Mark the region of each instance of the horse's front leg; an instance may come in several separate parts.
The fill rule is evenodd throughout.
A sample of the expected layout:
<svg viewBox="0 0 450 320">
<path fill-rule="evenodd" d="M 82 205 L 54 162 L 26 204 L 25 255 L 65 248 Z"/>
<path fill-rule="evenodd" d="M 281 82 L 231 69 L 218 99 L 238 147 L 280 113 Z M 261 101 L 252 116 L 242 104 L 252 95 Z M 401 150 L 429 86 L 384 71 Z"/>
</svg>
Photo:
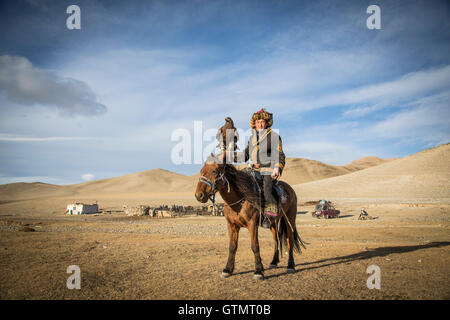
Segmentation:
<svg viewBox="0 0 450 320">
<path fill-rule="evenodd" d="M 251 222 L 248 228 L 250 234 L 251 242 L 251 247 L 255 257 L 255 272 L 253 278 L 259 280 L 263 279 L 264 277 L 264 268 L 261 260 L 259 244 L 258 233 L 258 224 L 256 220 L 255 220 Z"/>
<path fill-rule="evenodd" d="M 235 264 L 235 257 L 238 245 L 239 230 L 240 228 L 232 223 L 228 222 L 229 246 L 229 254 L 227 263 L 221 275 L 221 276 L 225 278 L 230 276 L 233 273 Z"/>
</svg>

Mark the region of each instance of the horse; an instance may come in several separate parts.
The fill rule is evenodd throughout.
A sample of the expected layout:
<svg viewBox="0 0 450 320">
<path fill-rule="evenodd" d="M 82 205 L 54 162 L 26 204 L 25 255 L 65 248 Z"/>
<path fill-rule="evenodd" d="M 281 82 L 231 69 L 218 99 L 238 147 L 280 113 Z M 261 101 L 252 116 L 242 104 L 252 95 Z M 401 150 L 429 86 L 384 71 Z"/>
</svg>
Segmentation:
<svg viewBox="0 0 450 320">
<path fill-rule="evenodd" d="M 196 186 L 195 197 L 199 202 L 206 203 L 210 198 L 214 203 L 216 192 L 219 192 L 224 202 L 224 214 L 227 224 L 229 239 L 229 253 L 227 263 L 221 275 L 224 279 L 231 276 L 234 270 L 236 253 L 238 245 L 239 230 L 243 227 L 248 229 L 251 241 L 251 248 L 254 254 L 255 262 L 255 270 L 253 278 L 259 280 L 264 279 L 264 268 L 261 260 L 258 236 L 258 228 L 260 224 L 262 211 L 261 202 L 261 196 L 255 178 L 249 173 L 235 168 L 232 164 L 224 163 L 212 154 L 206 161 L 200 172 L 201 176 Z M 282 181 L 277 181 L 288 195 L 288 202 L 280 206 L 278 216 L 270 218 L 270 229 L 272 233 L 274 242 L 274 256 L 268 268 L 275 268 L 280 261 L 279 254 L 287 243 L 289 251 L 287 273 L 295 273 L 294 252 L 301 252 L 300 246 L 306 248 L 296 229 L 297 197 L 295 192 L 290 185 Z"/>
</svg>

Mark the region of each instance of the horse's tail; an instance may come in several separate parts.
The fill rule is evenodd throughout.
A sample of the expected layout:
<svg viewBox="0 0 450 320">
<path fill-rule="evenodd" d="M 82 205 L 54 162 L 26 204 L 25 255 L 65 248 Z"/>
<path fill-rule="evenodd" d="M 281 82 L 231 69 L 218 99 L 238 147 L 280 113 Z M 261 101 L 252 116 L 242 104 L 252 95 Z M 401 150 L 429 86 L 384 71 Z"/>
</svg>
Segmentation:
<svg viewBox="0 0 450 320">
<path fill-rule="evenodd" d="M 287 217 L 281 217 L 279 226 L 278 235 L 281 254 L 283 251 L 283 246 L 287 246 L 288 234 L 288 229 L 291 226 L 286 224 Z M 301 253 L 301 248 L 302 246 L 305 250 L 306 249 L 305 242 L 302 240 L 297 231 L 295 224 L 292 227 L 294 231 L 294 246 L 293 248 L 294 252 Z"/>
</svg>

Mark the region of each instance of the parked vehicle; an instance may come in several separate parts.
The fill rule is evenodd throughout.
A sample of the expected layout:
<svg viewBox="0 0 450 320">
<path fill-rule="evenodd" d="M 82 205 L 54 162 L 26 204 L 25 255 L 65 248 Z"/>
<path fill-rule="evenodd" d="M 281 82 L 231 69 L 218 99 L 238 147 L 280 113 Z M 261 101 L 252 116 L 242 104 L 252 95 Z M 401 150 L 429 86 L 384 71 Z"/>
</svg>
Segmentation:
<svg viewBox="0 0 450 320">
<path fill-rule="evenodd" d="M 340 215 L 340 211 L 334 208 L 334 206 L 327 202 L 328 203 L 324 203 L 316 205 L 315 209 L 312 213 L 312 216 L 318 218 L 326 218 L 324 219 L 336 218 Z"/>
</svg>

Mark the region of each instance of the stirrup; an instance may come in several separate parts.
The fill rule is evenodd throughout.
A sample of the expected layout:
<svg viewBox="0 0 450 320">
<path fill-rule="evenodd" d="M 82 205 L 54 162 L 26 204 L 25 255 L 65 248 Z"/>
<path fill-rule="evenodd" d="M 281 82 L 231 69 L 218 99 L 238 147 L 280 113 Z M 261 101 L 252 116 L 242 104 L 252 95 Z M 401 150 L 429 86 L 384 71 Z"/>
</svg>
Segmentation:
<svg viewBox="0 0 450 320">
<path fill-rule="evenodd" d="M 264 211 L 265 215 L 273 217 L 277 217 L 278 216 L 277 209 L 278 209 L 276 204 L 269 204 L 265 206 Z"/>
<path fill-rule="evenodd" d="M 279 215 L 275 212 L 270 211 L 266 211 L 265 214 L 269 216 L 276 217 Z"/>
</svg>

